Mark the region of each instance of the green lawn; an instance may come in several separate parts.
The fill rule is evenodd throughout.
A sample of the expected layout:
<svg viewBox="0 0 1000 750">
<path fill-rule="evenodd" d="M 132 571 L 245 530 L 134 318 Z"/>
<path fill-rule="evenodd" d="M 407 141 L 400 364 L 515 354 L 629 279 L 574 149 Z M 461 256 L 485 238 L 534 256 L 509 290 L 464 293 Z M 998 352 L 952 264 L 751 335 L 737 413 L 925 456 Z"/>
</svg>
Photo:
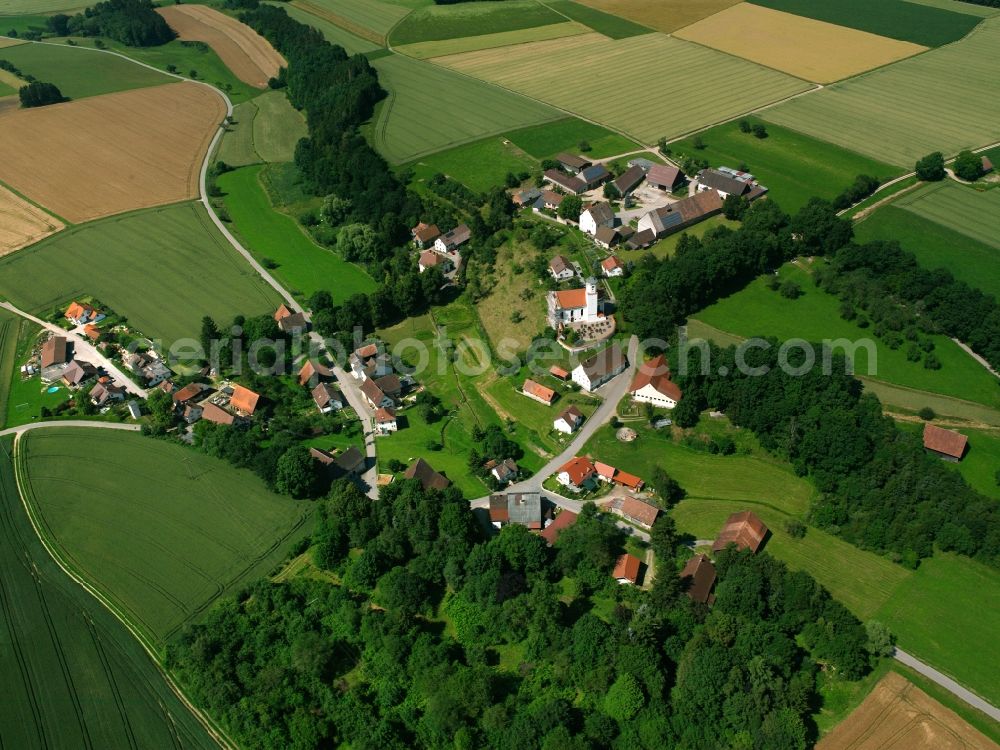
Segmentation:
<svg viewBox="0 0 1000 750">
<path fill-rule="evenodd" d="M 870 329 L 861 329 L 852 321 L 845 321 L 839 315 L 839 299 L 814 286 L 808 273 L 801 265 L 787 264 L 781 270 L 782 278 L 797 281 L 805 292 L 798 300 L 790 300 L 767 288 L 763 276 L 741 291 L 699 312 L 696 319 L 721 330 L 743 337 L 774 336 L 782 340 L 801 338 L 814 342 L 844 338 L 854 341 L 870 340 L 875 343 L 877 355 L 873 376 L 890 383 L 977 402 L 992 407 L 1000 406 L 1000 393 L 995 378 L 944 335 L 930 336 L 935 345 L 934 353 L 942 364 L 941 370 L 928 370 L 919 362 L 907 361 L 905 345 L 894 351 L 875 339 Z M 855 373 L 870 374 L 866 349 L 859 349 L 855 358 Z"/>
<path fill-rule="evenodd" d="M 261 159 L 254 146 L 254 120 L 258 111 L 257 104 L 251 99 L 235 106 L 230 124 L 222 136 L 215 158 L 231 166 L 238 167 L 259 163 Z"/>
<path fill-rule="evenodd" d="M 855 226 L 855 235 L 861 241 L 866 242 L 875 240 L 898 241 L 903 248 L 916 256 L 921 265 L 926 268 L 946 268 L 958 279 L 974 287 L 1000 298 L 1000 240 L 983 242 L 972 238 L 957 228 L 953 229 L 936 222 L 929 214 L 922 214 L 912 208 L 904 210 L 901 198 L 897 203 L 881 207 Z M 985 195 L 957 186 L 969 198 L 970 206 L 978 202 L 971 196 Z M 1000 201 L 995 201 L 999 212 Z"/>
<path fill-rule="evenodd" d="M 984 18 L 996 15 L 1000 12 L 1000 8 L 994 8 L 982 5 L 978 5 L 962 0 L 908 0 L 908 2 L 935 7 Z"/>
<path fill-rule="evenodd" d="M 268 258 L 278 263 L 273 273 L 294 294 L 304 299 L 320 289 L 329 290 L 339 302 L 356 293 L 373 291 L 376 285 L 373 279 L 361 268 L 345 261 L 335 252 L 317 245 L 304 231 L 293 218 L 276 210 L 270 203 L 259 178 L 262 167 L 252 165 L 221 175 L 217 184 L 225 192 L 224 202 L 235 229 L 258 259 Z"/>
<path fill-rule="evenodd" d="M 280 91 L 272 91 L 258 96 L 254 101 L 258 108 L 256 115 L 253 119 L 253 141 L 255 150 L 264 162 L 291 162 L 294 158 L 295 148 L 299 140 L 307 136 L 308 132 L 304 116 L 293 108 L 284 92 Z"/>
<path fill-rule="evenodd" d="M 3 311 L 0 317 L 0 428 L 26 424 L 40 419 L 42 407 L 51 409 L 68 400 L 71 393 L 64 385 L 45 386 L 38 375 L 25 379 L 20 376 L 20 365 L 26 362 L 42 328 L 35 324 Z M 56 392 L 49 392 L 49 387 L 57 387 Z"/>
<path fill-rule="evenodd" d="M 579 143 L 586 141 L 591 149 L 584 154 L 590 159 L 600 159 L 638 150 L 639 146 L 632 140 L 596 124 L 575 118 L 565 118 L 554 122 L 507 132 L 504 136 L 528 154 L 539 160 L 552 158 L 561 152 L 579 152 Z"/>
<path fill-rule="evenodd" d="M 202 317 L 208 314 L 224 325 L 239 314 L 253 315 L 271 312 L 281 303 L 279 297 L 217 232 L 200 203 L 184 203 L 113 217 L 68 229 L 29 248 L 0 259 L 0 294 L 22 309 L 45 315 L 76 297 L 93 296 L 126 318 L 134 328 L 168 345 L 177 339 L 199 335 Z M 98 257 L 101 262 L 83 262 Z"/>
<path fill-rule="evenodd" d="M 1000 427 L 1000 411 L 974 402 L 943 396 L 925 391 L 910 389 L 865 377 L 861 377 L 866 389 L 876 394 L 883 404 L 891 405 L 911 414 L 917 414 L 923 407 L 929 407 L 938 415 Z"/>
<path fill-rule="evenodd" d="M 650 33 L 650 29 L 623 18 L 615 16 L 570 0 L 551 0 L 545 4 L 555 11 L 575 21 L 585 24 L 597 32 L 614 39 L 620 39 Z"/>
<path fill-rule="evenodd" d="M 49 44 L 24 44 L 0 49 L 0 59 L 5 59 L 21 69 L 23 73 L 33 75 L 36 79 L 56 84 L 64 96 L 74 99 L 168 83 L 176 79 L 130 62 L 114 55 L 101 53 L 96 51 Z"/>
<path fill-rule="evenodd" d="M 17 352 L 18 342 L 21 326 L 21 319 L 5 310 L 0 310 L 0 430 L 7 425 L 5 421 L 8 408 L 11 386 L 16 375 L 19 382 L 20 377 L 17 373 L 18 361 Z"/>
<path fill-rule="evenodd" d="M 670 144 L 675 156 L 682 160 L 684 156 L 706 159 L 712 167 L 723 166 L 739 168 L 742 163 L 769 189 L 769 196 L 790 213 L 794 213 L 815 196 L 831 200 L 848 187 L 859 174 L 868 174 L 884 181 L 903 173 L 900 169 L 789 129 L 773 125 L 767 125 L 768 138 L 761 139 L 741 131 L 735 121 L 699 133 L 704 149 L 695 149 L 690 138 Z M 761 121 L 757 118 L 748 118 L 754 124 Z"/>
<path fill-rule="evenodd" d="M 350 54 L 365 53 L 379 49 L 378 45 L 368 40 L 356 35 L 325 19 L 311 13 L 288 2 L 270 2 L 266 4 L 283 8 L 289 16 L 296 20 L 319 30 L 328 41 L 342 47 Z"/>
<path fill-rule="evenodd" d="M 627 258 L 638 258 L 647 252 L 659 257 L 667 257 L 673 255 L 682 236 L 687 235 L 700 238 L 709 231 L 718 227 L 724 226 L 734 229 L 739 226 L 739 222 L 729 220 L 720 214 L 700 222 L 678 233 L 673 234 L 659 241 L 646 250 L 641 250 L 627 254 Z"/>
<path fill-rule="evenodd" d="M 1000 470 L 1000 434 L 996 431 L 973 430 L 961 429 L 962 433 L 967 435 L 969 439 L 968 451 L 960 463 L 955 466 L 972 487 L 984 495 L 1000 500 L 1000 486 L 998 486 L 997 475 Z"/>
<path fill-rule="evenodd" d="M 46 30 L 47 15 L 26 14 L 22 15 L 0 15 L 0 34 L 16 37 L 25 33 L 34 31 L 43 32 Z"/>
<path fill-rule="evenodd" d="M 53 542 L 66 562 L 113 601 L 153 641 L 162 645 L 218 598 L 268 573 L 309 530 L 314 505 L 270 493 L 254 474 L 176 444 L 144 438 L 136 434 L 98 430 L 51 429 L 32 433 L 23 438 L 17 457 L 19 475 L 27 480 L 23 488 L 49 542 Z"/>
<path fill-rule="evenodd" d="M 390 40 L 393 46 L 512 31 L 566 22 L 566 18 L 542 4 L 531 0 L 506 0 L 502 3 L 484 1 L 428 6 L 413 11 L 392 30 Z"/>
<path fill-rule="evenodd" d="M 58 12 L 69 13 L 88 7 L 86 3 L 82 3 L 77 0 L 5 0 L 0 8 L 0 23 L 4 16 L 26 14 L 49 14 Z"/>
<path fill-rule="evenodd" d="M 427 156 L 405 166 L 413 171 L 415 180 L 428 180 L 437 173 L 443 173 L 478 192 L 485 192 L 494 186 L 505 186 L 505 178 L 508 172 L 516 174 L 525 171 L 532 171 L 538 167 L 537 162 L 514 147 L 505 144 L 502 136 L 492 136 L 485 139 Z"/>
<path fill-rule="evenodd" d="M 3 634 L 3 646 L 0 650 L 0 672 L 4 677 L 4 705 L 0 715 L 0 734 L 6 747 L 184 748 L 188 750 L 208 750 L 219 747 L 169 685 L 137 639 L 104 606 L 60 569 L 38 539 L 20 500 L 11 460 L 12 438 L 0 439 L 0 584 L 4 605 L 0 610 L 0 630 Z"/>
</svg>

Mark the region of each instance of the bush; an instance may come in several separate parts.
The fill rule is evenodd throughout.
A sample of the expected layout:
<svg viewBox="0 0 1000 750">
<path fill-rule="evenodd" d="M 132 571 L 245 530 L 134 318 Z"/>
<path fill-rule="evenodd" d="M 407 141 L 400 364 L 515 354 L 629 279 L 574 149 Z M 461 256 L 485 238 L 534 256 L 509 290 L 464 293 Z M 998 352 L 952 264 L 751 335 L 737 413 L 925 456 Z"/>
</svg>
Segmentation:
<svg viewBox="0 0 1000 750">
<path fill-rule="evenodd" d="M 780 285 L 780 295 L 786 298 L 794 300 L 802 296 L 803 292 L 801 287 L 796 281 L 788 280 Z"/>
<path fill-rule="evenodd" d="M 750 122 L 746 119 L 741 119 L 739 122 L 739 128 L 742 133 L 749 134 L 752 129 Z"/>
<path fill-rule="evenodd" d="M 918 411 L 918 416 L 922 419 L 926 421 L 932 420 L 936 417 L 936 413 L 929 407 L 925 406 Z"/>
<path fill-rule="evenodd" d="M 795 539 L 800 539 L 805 536 L 807 529 L 806 525 L 800 521 L 795 519 L 793 519 L 786 522 L 785 529 L 790 536 Z"/>
<path fill-rule="evenodd" d="M 703 140 L 700 136 L 695 136 L 692 142 L 692 146 L 697 150 L 702 150 L 706 148 L 706 145 Z"/>
<path fill-rule="evenodd" d="M 923 181 L 939 181 L 944 179 L 945 174 L 944 158 L 942 152 L 934 152 L 924 157 L 917 162 L 915 166 L 915 171 L 918 178 Z"/>
<path fill-rule="evenodd" d="M 588 141 L 584 140 L 581 140 L 578 145 L 579 151 L 584 153 L 588 152 L 592 150 L 592 148 Z"/>
<path fill-rule="evenodd" d="M 766 128 L 763 124 L 759 123 L 753 126 L 752 130 L 755 137 L 759 139 L 764 139 L 768 137 L 768 134 Z"/>
</svg>

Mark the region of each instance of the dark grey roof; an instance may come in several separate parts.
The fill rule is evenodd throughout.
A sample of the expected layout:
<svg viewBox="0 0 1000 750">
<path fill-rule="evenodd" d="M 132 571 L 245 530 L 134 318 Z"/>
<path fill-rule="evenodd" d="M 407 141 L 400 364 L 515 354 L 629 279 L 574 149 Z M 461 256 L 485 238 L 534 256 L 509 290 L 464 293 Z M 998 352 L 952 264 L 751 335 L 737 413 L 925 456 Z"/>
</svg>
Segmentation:
<svg viewBox="0 0 1000 750">
<path fill-rule="evenodd" d="M 583 181 L 590 185 L 599 180 L 604 179 L 610 176 L 610 174 L 606 168 L 600 164 L 596 164 L 581 171 L 580 176 Z"/>
<path fill-rule="evenodd" d="M 591 166 L 592 162 L 583 157 L 565 152 L 557 155 L 556 160 L 557 161 L 567 167 L 577 170 L 581 170 Z"/>
<path fill-rule="evenodd" d="M 587 186 L 582 180 L 555 169 L 549 169 L 544 172 L 544 178 L 574 193 L 579 193 L 585 191 Z"/>
<path fill-rule="evenodd" d="M 695 178 L 698 183 L 730 195 L 742 195 L 751 189 L 751 184 L 739 181 L 716 170 L 707 169 L 699 172 Z"/>
<path fill-rule="evenodd" d="M 637 249 L 646 247 L 654 242 L 656 238 L 656 233 L 652 230 L 646 229 L 635 234 L 627 240 L 626 244 L 631 249 Z"/>
<path fill-rule="evenodd" d="M 580 365 L 590 381 L 600 380 L 620 370 L 625 366 L 626 358 L 617 342 L 584 361 Z"/>
<path fill-rule="evenodd" d="M 365 462 L 365 457 L 356 446 L 351 446 L 336 457 L 335 463 L 338 468 L 346 472 L 352 472 Z"/>
<path fill-rule="evenodd" d="M 529 492 L 525 493 L 508 493 L 507 502 L 509 522 L 535 528 L 541 528 L 541 497 L 539 492 Z"/>
<path fill-rule="evenodd" d="M 613 185 L 618 190 L 619 194 L 623 195 L 630 191 L 644 179 L 645 175 L 645 170 L 640 166 L 633 166 L 614 180 Z"/>
<path fill-rule="evenodd" d="M 609 202 L 603 201 L 589 206 L 586 210 L 598 225 L 614 222 L 615 214 Z"/>
</svg>

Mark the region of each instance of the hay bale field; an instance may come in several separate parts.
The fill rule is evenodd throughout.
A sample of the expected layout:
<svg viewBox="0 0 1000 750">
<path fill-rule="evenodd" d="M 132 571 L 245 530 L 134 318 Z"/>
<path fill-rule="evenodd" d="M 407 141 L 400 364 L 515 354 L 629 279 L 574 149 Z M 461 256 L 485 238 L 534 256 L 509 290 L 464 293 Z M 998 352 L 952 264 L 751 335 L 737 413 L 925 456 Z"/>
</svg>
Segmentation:
<svg viewBox="0 0 1000 750">
<path fill-rule="evenodd" d="M 38 241 L 64 228 L 64 224 L 56 218 L 51 216 L 28 201 L 0 185 L 0 257 Z"/>
<path fill-rule="evenodd" d="M 239 79 L 251 86 L 266 88 L 270 78 L 277 76 L 280 68 L 287 65 L 283 57 L 272 47 L 270 43 L 245 24 L 212 8 L 201 5 L 168 5 L 156 10 L 177 33 L 180 39 L 188 41 L 199 41 L 208 44 Z"/>
<path fill-rule="evenodd" d="M 222 595 L 267 573 L 307 531 L 314 506 L 271 493 L 254 473 L 172 443 L 149 440 L 132 433 L 97 430 L 45 430 L 21 438 L 15 458 L 22 489 L 46 538 L 77 573 L 114 601 L 155 642 L 162 644 Z"/>
<path fill-rule="evenodd" d="M 781 104 L 762 113 L 764 119 L 797 130 L 877 159 L 912 169 L 916 160 L 933 151 L 955 153 L 963 148 L 980 146 L 1000 140 L 1000 97 L 990 95 L 1000 77 L 1000 56 L 994 53 L 1000 44 L 1000 17 L 987 20 L 967 38 L 956 43 L 834 85 L 822 91 Z"/>
<path fill-rule="evenodd" d="M 385 36 L 393 26 L 411 12 L 406 8 L 377 0 L 366 0 L 362 3 L 355 0 L 293 0 L 294 6 L 372 42 L 380 46 L 385 43 Z"/>
<path fill-rule="evenodd" d="M 0 180 L 70 222 L 78 223 L 126 211 L 180 201 L 198 195 L 199 168 L 209 144 L 226 111 L 222 98 L 206 86 L 184 82 L 42 107 L 0 113 L 0 129 L 5 133 L 0 142 Z"/>
<path fill-rule="evenodd" d="M 899 748 L 910 750 L 995 750 L 996 744 L 958 716 L 897 673 L 889 671 L 860 705 L 817 744 L 817 750 L 885 750 Z"/>
<path fill-rule="evenodd" d="M 625 132 L 649 144 L 660 138 L 683 135 L 809 89 L 810 84 L 782 73 L 695 44 L 661 34 L 652 34 L 621 40 L 609 40 L 595 33 L 555 40 L 525 44 L 516 47 L 467 53 L 435 59 L 438 63 L 525 94 Z M 611 95 L 634 90 L 636 95 Z M 641 80 L 641 98 L 636 87 Z"/>
<path fill-rule="evenodd" d="M 449 39 L 421 42 L 394 47 L 394 51 L 419 59 L 424 59 L 484 49 L 489 49 L 525 43 L 573 36 L 590 32 L 590 28 L 578 23 L 568 21 L 564 23 L 558 23 L 518 30 L 501 32 Z"/>
<path fill-rule="evenodd" d="M 400 55 L 391 55 L 373 61 L 381 82 L 390 95 L 380 106 L 373 133 L 375 146 L 389 162 L 400 163 L 431 153 L 505 131 L 562 118 L 561 113 L 545 105 L 437 66 Z"/>
<path fill-rule="evenodd" d="M 692 24 L 737 4 L 742 0 L 702 0 L 695 2 L 688 0 L 580 0 L 584 5 L 637 22 L 652 29 L 669 33 Z"/>
<path fill-rule="evenodd" d="M 281 300 L 218 233 L 201 204 L 185 203 L 112 218 L 69 229 L 23 250 L 0 259 L 0 294 L 22 309 L 45 315 L 73 298 L 91 295 L 126 317 L 134 327 L 169 344 L 182 337 L 197 336 L 203 315 L 210 315 L 222 324 L 230 322 L 236 314 L 255 315 L 273 312 Z"/>
<path fill-rule="evenodd" d="M 828 83 L 855 75 L 925 51 L 928 47 L 896 40 L 747 3 L 741 3 L 681 30 L 675 36 L 708 46 L 817 83 Z"/>
<path fill-rule="evenodd" d="M 254 100 L 259 109 L 252 123 L 254 148 L 262 160 L 268 162 L 293 161 L 296 143 L 308 133 L 304 116 L 300 112 L 293 108 L 284 92 L 280 91 L 272 91 L 263 94 Z"/>
</svg>

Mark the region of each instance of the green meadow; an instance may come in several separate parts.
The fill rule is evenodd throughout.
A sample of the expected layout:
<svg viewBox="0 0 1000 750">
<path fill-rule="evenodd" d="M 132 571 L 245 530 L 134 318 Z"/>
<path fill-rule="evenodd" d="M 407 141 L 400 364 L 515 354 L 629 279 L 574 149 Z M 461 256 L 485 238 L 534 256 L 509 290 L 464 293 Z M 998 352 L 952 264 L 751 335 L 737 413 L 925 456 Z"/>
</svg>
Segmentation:
<svg viewBox="0 0 1000 750">
<path fill-rule="evenodd" d="M 361 54 L 379 49 L 378 45 L 373 42 L 352 33 L 328 20 L 287 2 L 272 2 L 268 4 L 283 8 L 288 15 L 299 22 L 313 27 L 320 31 L 327 40 L 342 47 L 350 54 Z"/>
<path fill-rule="evenodd" d="M 907 194 L 899 198 L 893 205 L 904 208 L 911 213 L 942 225 L 978 242 L 986 244 L 1000 251 L 1000 190 L 980 191 L 950 180 L 946 180 Z"/>
<path fill-rule="evenodd" d="M 561 152 L 580 152 L 579 146 L 580 142 L 586 142 L 591 148 L 583 154 L 592 159 L 601 159 L 638 150 L 640 145 L 630 139 L 596 124 L 575 118 L 564 118 L 553 122 L 507 132 L 505 136 L 518 147 L 538 160 L 551 159 Z"/>
<path fill-rule="evenodd" d="M 597 32 L 614 39 L 620 39 L 650 33 L 650 29 L 628 20 L 590 7 L 571 0 L 552 0 L 546 4 L 553 10 L 575 21 L 582 23 Z"/>
<path fill-rule="evenodd" d="M 308 134 L 304 115 L 293 108 L 284 92 L 280 91 L 272 91 L 260 95 L 253 100 L 259 109 L 253 119 L 253 141 L 255 150 L 264 162 L 289 162 L 293 160 L 297 142 Z"/>
<path fill-rule="evenodd" d="M 390 40 L 393 46 L 514 31 L 565 22 L 566 18 L 543 4 L 528 0 L 507 0 L 503 3 L 491 2 L 467 2 L 452 4 L 427 6 L 413 11 L 391 31 Z"/>
<path fill-rule="evenodd" d="M 413 171 L 415 180 L 426 181 L 438 173 L 442 173 L 464 184 L 474 191 L 485 192 L 494 186 L 504 186 L 506 174 L 535 170 L 538 166 L 537 162 L 514 147 L 505 144 L 502 136 L 492 136 L 482 140 L 429 155 L 407 165 Z"/>
</svg>

